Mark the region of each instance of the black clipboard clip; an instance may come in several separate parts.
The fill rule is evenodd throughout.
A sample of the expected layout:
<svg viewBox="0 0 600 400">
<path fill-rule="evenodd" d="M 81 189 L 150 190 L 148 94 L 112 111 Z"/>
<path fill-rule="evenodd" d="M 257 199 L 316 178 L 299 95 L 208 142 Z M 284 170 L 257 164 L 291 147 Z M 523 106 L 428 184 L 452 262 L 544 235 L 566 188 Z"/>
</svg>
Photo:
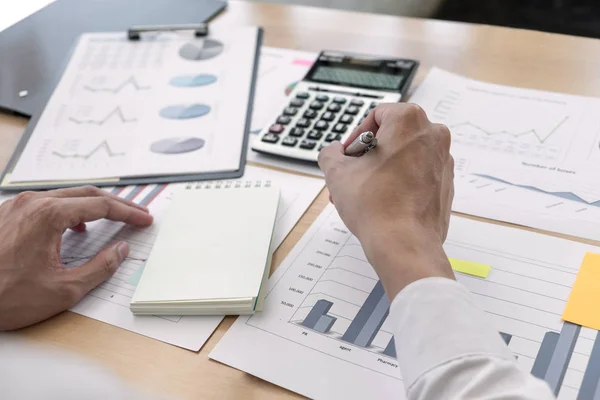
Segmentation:
<svg viewBox="0 0 600 400">
<path fill-rule="evenodd" d="M 191 24 L 169 25 L 155 25 L 133 26 L 127 30 L 127 35 L 129 40 L 136 41 L 141 39 L 141 34 L 151 32 L 161 32 L 190 31 L 194 31 L 194 35 L 197 37 L 204 37 L 208 36 L 209 32 L 208 24 L 204 23 L 197 24 Z"/>
</svg>

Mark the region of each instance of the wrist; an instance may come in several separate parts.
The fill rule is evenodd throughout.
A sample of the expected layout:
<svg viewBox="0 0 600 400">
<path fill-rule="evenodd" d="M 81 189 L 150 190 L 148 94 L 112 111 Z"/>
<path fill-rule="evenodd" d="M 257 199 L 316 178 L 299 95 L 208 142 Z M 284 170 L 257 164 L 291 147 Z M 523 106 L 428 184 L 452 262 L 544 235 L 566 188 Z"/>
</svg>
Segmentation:
<svg viewBox="0 0 600 400">
<path fill-rule="evenodd" d="M 359 238 L 369 261 L 376 271 L 382 282 L 390 301 L 405 287 L 411 283 L 421 279 L 432 277 L 439 277 L 455 279 L 454 275 L 447 257 L 444 251 L 440 237 L 434 232 L 429 232 L 418 225 L 407 228 L 402 228 L 380 229 L 369 234 L 362 232 Z"/>
</svg>

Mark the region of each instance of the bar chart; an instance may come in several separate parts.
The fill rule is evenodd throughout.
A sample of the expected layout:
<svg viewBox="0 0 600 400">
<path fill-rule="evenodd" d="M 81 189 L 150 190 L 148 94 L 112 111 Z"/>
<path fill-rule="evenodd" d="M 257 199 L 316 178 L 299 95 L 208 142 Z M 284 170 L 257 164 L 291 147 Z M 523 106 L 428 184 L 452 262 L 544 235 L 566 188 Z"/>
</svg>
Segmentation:
<svg viewBox="0 0 600 400">
<path fill-rule="evenodd" d="M 389 313 L 390 304 L 380 281 L 378 281 L 343 334 L 340 339 L 345 342 L 363 348 L 370 348 L 376 336 L 379 332 Z M 338 318 L 327 314 L 331 309 L 334 303 L 320 298 L 312 307 L 308 314 L 301 323 L 302 326 L 324 334 L 330 333 L 333 326 Z M 384 349 L 378 349 L 382 354 L 392 357 L 396 356 L 394 341 L 391 337 Z"/>
<path fill-rule="evenodd" d="M 583 257 L 589 246 L 545 237 L 455 218 L 444 246 L 448 257 L 490 265 L 492 269 L 486 279 L 456 273 L 457 281 L 470 290 L 473 301 L 487 313 L 488 323 L 493 325 L 512 352 L 520 368 L 548 382 L 559 400 L 600 400 L 600 342 L 597 331 L 562 322 L 561 316 Z M 383 375 L 391 386 L 402 380 L 399 371 L 403 351 L 394 340 L 396 315 L 390 316 L 390 304 L 377 275 L 368 262 L 360 243 L 346 228 L 332 206 L 323 214 L 280 268 L 284 271 L 274 276 L 266 301 L 264 312 L 244 320 L 244 332 L 268 332 L 268 339 L 290 352 L 293 347 L 294 357 L 304 357 L 318 364 L 325 362 L 343 370 L 361 369 L 362 373 Z"/>
</svg>

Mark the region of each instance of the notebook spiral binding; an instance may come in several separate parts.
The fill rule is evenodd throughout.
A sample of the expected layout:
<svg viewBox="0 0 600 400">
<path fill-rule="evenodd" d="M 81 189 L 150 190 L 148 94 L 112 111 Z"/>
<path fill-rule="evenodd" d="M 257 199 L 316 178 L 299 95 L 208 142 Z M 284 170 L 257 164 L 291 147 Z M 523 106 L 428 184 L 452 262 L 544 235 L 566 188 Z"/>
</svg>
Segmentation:
<svg viewBox="0 0 600 400">
<path fill-rule="evenodd" d="M 254 181 L 248 180 L 227 180 L 225 181 L 217 181 L 203 182 L 189 183 L 185 186 L 186 190 L 209 189 L 229 189 L 252 188 L 257 188 L 261 187 L 268 188 L 272 186 L 271 180 L 258 180 Z"/>
</svg>

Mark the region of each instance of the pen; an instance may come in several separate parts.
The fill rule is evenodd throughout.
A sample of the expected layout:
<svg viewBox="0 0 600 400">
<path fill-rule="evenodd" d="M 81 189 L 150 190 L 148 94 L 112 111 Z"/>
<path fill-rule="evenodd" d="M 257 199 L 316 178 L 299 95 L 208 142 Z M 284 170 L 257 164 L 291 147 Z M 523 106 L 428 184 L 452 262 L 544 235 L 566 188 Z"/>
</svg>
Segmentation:
<svg viewBox="0 0 600 400">
<path fill-rule="evenodd" d="M 345 155 L 350 156 L 354 156 L 356 157 L 361 156 L 376 147 L 377 143 L 377 139 L 371 131 L 367 131 L 360 134 L 345 150 Z"/>
</svg>

